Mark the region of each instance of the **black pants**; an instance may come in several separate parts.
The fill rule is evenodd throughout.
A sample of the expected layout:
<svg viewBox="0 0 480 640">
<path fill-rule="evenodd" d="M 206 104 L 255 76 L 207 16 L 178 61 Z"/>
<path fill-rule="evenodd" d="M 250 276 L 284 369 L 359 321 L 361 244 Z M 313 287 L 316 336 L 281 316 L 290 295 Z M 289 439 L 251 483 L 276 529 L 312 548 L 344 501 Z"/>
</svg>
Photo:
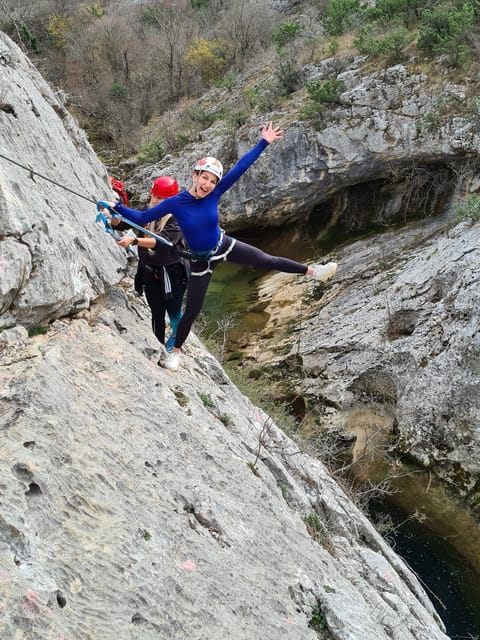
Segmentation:
<svg viewBox="0 0 480 640">
<path fill-rule="evenodd" d="M 201 311 L 211 277 L 213 269 L 223 260 L 230 263 L 245 265 L 288 273 L 305 275 L 307 271 L 307 266 L 287 258 L 272 256 L 257 248 L 237 240 L 229 253 L 228 251 L 232 244 L 233 238 L 224 235 L 224 240 L 213 257 L 228 253 L 222 260 L 201 261 L 190 261 L 191 273 L 188 285 L 185 311 L 177 330 L 175 342 L 175 347 L 180 348 L 185 341 L 197 316 Z M 202 275 L 195 275 L 195 273 L 202 273 Z"/>
<path fill-rule="evenodd" d="M 165 344 L 165 313 L 167 312 L 170 319 L 177 319 L 180 314 L 182 305 L 183 298 L 188 282 L 185 268 L 183 264 L 178 263 L 174 265 L 168 265 L 167 269 L 171 284 L 172 290 L 170 296 L 165 296 L 163 276 L 153 277 L 144 287 L 145 295 L 152 314 L 151 320 L 153 332 L 161 344 Z"/>
</svg>

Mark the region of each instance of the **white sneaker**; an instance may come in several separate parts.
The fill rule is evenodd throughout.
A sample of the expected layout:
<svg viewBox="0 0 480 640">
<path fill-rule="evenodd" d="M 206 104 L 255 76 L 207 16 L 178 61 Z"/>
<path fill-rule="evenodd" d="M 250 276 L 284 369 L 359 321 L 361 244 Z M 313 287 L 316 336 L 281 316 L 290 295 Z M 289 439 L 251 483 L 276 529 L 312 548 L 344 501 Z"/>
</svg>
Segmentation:
<svg viewBox="0 0 480 640">
<path fill-rule="evenodd" d="M 330 262 L 324 265 L 313 265 L 314 272 L 312 277 L 322 282 L 326 282 L 327 280 L 335 275 L 337 268 L 337 263 L 333 262 Z"/>
<path fill-rule="evenodd" d="M 167 358 L 164 362 L 162 366 L 167 369 L 171 371 L 176 371 L 179 369 L 180 363 L 180 354 L 176 352 L 173 352 L 169 354 Z"/>
</svg>

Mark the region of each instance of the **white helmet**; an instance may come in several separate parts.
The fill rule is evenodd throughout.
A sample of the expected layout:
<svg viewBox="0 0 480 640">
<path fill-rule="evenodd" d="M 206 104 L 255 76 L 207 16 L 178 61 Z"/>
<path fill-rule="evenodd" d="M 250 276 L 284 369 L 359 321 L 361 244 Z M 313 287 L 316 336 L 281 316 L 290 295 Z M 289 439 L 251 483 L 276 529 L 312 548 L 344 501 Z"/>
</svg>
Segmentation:
<svg viewBox="0 0 480 640">
<path fill-rule="evenodd" d="M 213 157 L 205 157 L 198 161 L 194 168 L 195 171 L 207 171 L 212 173 L 220 180 L 222 179 L 223 171 L 223 167 L 220 161 Z"/>
</svg>

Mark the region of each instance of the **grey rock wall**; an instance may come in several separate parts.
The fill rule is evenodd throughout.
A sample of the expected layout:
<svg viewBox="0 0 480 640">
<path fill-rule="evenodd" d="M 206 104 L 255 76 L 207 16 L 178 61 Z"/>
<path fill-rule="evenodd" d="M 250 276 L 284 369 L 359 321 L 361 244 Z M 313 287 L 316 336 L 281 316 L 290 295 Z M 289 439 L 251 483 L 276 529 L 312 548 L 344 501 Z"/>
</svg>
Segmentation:
<svg viewBox="0 0 480 640">
<path fill-rule="evenodd" d="M 0 478 L 1 637 L 6 640 L 75 638 L 79 640 L 174 639 L 317 638 L 309 623 L 315 610 L 327 624 L 327 636 L 339 640 L 446 640 L 440 621 L 414 575 L 387 545 L 320 464 L 300 451 L 264 414 L 239 393 L 218 364 L 195 339 L 189 340 L 180 373 L 169 373 L 155 364 L 155 346 L 144 305 L 117 290 L 76 319 L 54 321 L 46 335 L 31 339 L 22 328 L 1 333 L 0 424 L 2 435 Z M 311 538 L 304 518 L 316 523 L 317 539 Z M 264 444 L 255 464 L 260 441 Z"/>
<path fill-rule="evenodd" d="M 111 194 L 105 172 L 82 132 L 52 90 L 12 41 L 0 32 L 0 155 L 0 221 L 0 329 L 20 322 L 29 328 L 89 306 L 92 299 L 104 292 L 105 286 L 117 281 L 125 260 L 122 253 L 95 224 L 95 201 Z M 40 177 L 37 173 L 81 195 L 76 195 Z"/>
<path fill-rule="evenodd" d="M 412 230 L 404 236 L 389 234 L 373 243 L 357 243 L 343 254 L 335 298 L 329 301 L 321 316 L 311 320 L 306 326 L 304 361 L 307 368 L 325 366 L 332 383 L 328 385 L 330 399 L 344 408 L 378 402 L 391 406 L 403 441 L 402 448 L 426 467 L 432 469 L 460 494 L 478 515 L 478 480 L 480 476 L 480 369 L 479 278 L 480 268 L 479 225 L 466 222 L 430 236 L 427 230 Z"/>
<path fill-rule="evenodd" d="M 389 415 L 389 431 L 399 437 L 399 451 L 440 478 L 462 504 L 479 521 L 480 435 L 480 323 L 479 318 L 480 226 L 468 219 L 460 223 L 446 216 L 352 243 L 337 251 L 338 270 L 334 279 L 320 295 L 311 295 L 312 302 L 300 308 L 307 286 L 300 278 L 296 283 L 281 273 L 262 282 L 258 304 L 270 317 L 262 333 L 250 342 L 249 356 L 268 372 L 274 372 L 282 362 L 297 359 L 297 371 L 287 379 L 297 394 L 305 398 L 308 409 L 317 408 L 322 426 L 328 429 L 351 429 L 354 412 L 369 412 L 371 416 Z M 289 322 L 300 317 L 304 320 L 292 331 L 284 331 Z"/>
</svg>

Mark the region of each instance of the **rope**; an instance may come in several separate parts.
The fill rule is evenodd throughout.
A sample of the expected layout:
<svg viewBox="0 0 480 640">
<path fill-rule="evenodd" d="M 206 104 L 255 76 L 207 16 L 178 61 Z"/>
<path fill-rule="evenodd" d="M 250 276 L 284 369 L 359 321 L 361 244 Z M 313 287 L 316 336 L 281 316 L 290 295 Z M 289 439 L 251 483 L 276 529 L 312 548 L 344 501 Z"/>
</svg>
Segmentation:
<svg viewBox="0 0 480 640">
<path fill-rule="evenodd" d="M 188 251 L 184 250 L 170 242 L 164 238 L 140 226 L 125 218 L 110 208 L 110 206 L 105 201 L 96 201 L 92 198 L 90 198 L 48 177 L 17 161 L 15 161 L 1 153 L 0 152 L 0 157 L 9 162 L 23 169 L 29 173 L 32 180 L 34 175 L 39 177 L 74 195 L 75 195 L 91 203 L 97 204 L 97 210 L 100 212 L 99 205 L 111 211 L 114 216 L 145 234 L 150 236 L 162 243 L 175 249 L 179 255 L 188 259 L 192 259 L 192 254 Z"/>
<path fill-rule="evenodd" d="M 117 243 L 120 239 L 121 241 L 122 236 L 118 231 L 114 230 L 109 221 L 104 214 L 99 211 L 96 217 L 96 222 L 101 222 L 104 224 L 105 230 Z M 138 261 L 139 259 L 138 255 L 132 248 L 128 246 L 129 247 L 125 247 L 126 251 L 131 255 Z"/>
<path fill-rule="evenodd" d="M 97 202 L 92 198 L 90 198 L 74 190 L 69 188 L 54 180 L 34 170 L 29 167 L 24 165 L 17 161 L 13 160 L 0 152 L 0 157 L 17 166 L 29 172 L 31 178 L 33 181 L 33 176 L 35 175 L 83 199 L 91 203 Z"/>
</svg>

